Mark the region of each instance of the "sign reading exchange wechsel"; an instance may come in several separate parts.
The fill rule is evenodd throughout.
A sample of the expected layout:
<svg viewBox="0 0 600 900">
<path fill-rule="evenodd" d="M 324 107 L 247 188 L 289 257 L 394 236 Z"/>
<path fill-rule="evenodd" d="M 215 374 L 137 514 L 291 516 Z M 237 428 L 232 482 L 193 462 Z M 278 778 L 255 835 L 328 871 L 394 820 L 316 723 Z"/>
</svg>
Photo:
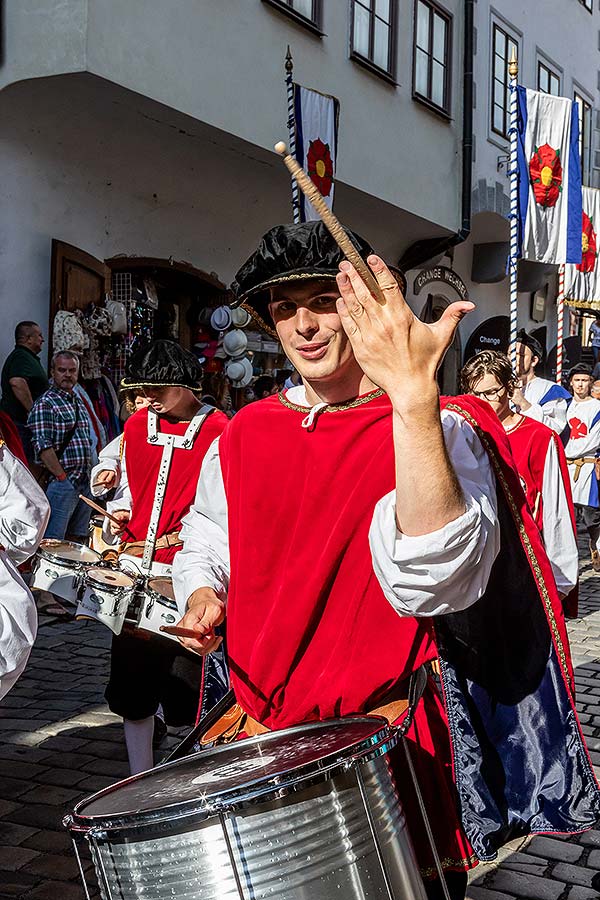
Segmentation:
<svg viewBox="0 0 600 900">
<path fill-rule="evenodd" d="M 449 268 L 444 266 L 439 266 L 424 270 L 416 276 L 413 287 L 413 292 L 416 297 L 424 287 L 433 282 L 442 282 L 453 288 L 462 300 L 468 299 L 468 289 L 458 274 Z"/>
</svg>

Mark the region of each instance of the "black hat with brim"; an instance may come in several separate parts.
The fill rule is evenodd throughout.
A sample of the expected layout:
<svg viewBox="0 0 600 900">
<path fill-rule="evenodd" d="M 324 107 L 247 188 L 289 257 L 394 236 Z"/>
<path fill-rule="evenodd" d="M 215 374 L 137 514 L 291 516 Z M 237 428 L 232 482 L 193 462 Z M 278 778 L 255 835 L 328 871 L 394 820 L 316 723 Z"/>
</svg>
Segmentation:
<svg viewBox="0 0 600 900">
<path fill-rule="evenodd" d="M 248 311 L 262 328 L 269 333 L 276 336 L 268 308 L 270 297 L 269 288 L 275 285 L 313 280 L 334 281 L 339 271 L 339 265 L 345 258 L 341 250 L 323 223 L 319 220 L 304 223 L 275 226 L 264 235 L 256 250 L 238 271 L 231 286 L 234 297 L 231 307 L 241 306 Z M 364 260 L 373 252 L 371 245 L 358 235 L 346 229 L 348 236 Z"/>
<path fill-rule="evenodd" d="M 539 341 L 531 334 L 527 333 L 525 329 L 520 329 L 517 334 L 516 341 L 529 348 L 533 354 L 542 362 L 544 361 L 545 353 L 544 349 Z"/>
<path fill-rule="evenodd" d="M 578 363 L 571 368 L 568 373 L 568 381 L 576 375 L 586 375 L 592 378 L 592 368 L 585 363 Z"/>
<path fill-rule="evenodd" d="M 156 340 L 136 353 L 131 358 L 127 376 L 121 381 L 121 389 L 142 389 L 148 387 L 180 387 L 195 391 L 201 390 L 202 368 L 194 355 L 180 347 L 177 343 L 169 340 Z"/>
</svg>

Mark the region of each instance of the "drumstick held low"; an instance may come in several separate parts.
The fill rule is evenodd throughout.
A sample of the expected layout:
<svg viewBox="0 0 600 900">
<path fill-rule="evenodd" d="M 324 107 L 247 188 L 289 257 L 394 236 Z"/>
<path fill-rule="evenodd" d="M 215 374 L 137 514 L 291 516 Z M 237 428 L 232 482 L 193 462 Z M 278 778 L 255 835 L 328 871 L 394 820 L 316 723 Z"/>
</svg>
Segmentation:
<svg viewBox="0 0 600 900">
<path fill-rule="evenodd" d="M 91 508 L 95 511 L 101 514 L 117 525 L 123 526 L 123 522 L 90 499 L 80 493 L 79 498 Z M 131 533 L 125 524 L 124 528 L 131 536 Z"/>
<path fill-rule="evenodd" d="M 212 630 L 206 634 L 202 634 L 194 630 L 177 626 L 160 626 L 159 630 L 164 633 L 178 637 L 201 639 L 208 637 L 212 635 Z"/>
<path fill-rule="evenodd" d="M 385 299 L 382 291 L 375 277 L 356 249 L 339 221 L 327 205 L 315 184 L 297 161 L 290 155 L 285 142 L 278 142 L 274 147 L 275 151 L 281 155 L 284 163 L 303 192 L 315 209 L 332 236 L 346 257 L 356 270 L 371 292 L 379 302 L 384 303 Z"/>
</svg>

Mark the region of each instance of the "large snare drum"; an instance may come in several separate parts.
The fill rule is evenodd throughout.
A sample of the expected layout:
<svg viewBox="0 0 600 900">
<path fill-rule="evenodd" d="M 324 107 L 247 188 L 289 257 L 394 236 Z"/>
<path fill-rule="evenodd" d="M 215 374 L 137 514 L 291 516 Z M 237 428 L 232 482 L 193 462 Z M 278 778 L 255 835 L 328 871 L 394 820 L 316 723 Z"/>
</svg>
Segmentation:
<svg viewBox="0 0 600 900">
<path fill-rule="evenodd" d="M 76 603 L 78 589 L 82 576 L 92 566 L 97 566 L 101 561 L 101 556 L 87 546 L 66 540 L 44 539 L 41 543 L 37 551 L 32 564 L 32 575 L 30 587 L 48 591 L 68 601 Z"/>
<path fill-rule="evenodd" d="M 397 738 L 383 718 L 365 717 L 303 725 L 202 752 L 123 781 L 81 802 L 65 820 L 77 851 L 83 839 L 89 843 L 103 900 L 167 900 L 309 900 L 366 900 L 371 897 L 392 900 L 425 900 L 425 894 L 386 756 Z"/>
<path fill-rule="evenodd" d="M 154 576 L 148 578 L 144 590 L 144 596 L 137 627 L 159 634 L 161 625 L 175 625 L 181 618 L 176 603 L 171 576 Z M 163 634 L 162 637 L 171 637 Z"/>
<path fill-rule="evenodd" d="M 117 635 L 121 632 L 128 608 L 133 596 L 135 585 L 135 579 L 120 570 L 108 568 L 91 567 L 86 573 L 79 590 L 79 601 L 76 612 L 76 618 L 88 618 L 97 620 L 107 626 Z"/>
</svg>

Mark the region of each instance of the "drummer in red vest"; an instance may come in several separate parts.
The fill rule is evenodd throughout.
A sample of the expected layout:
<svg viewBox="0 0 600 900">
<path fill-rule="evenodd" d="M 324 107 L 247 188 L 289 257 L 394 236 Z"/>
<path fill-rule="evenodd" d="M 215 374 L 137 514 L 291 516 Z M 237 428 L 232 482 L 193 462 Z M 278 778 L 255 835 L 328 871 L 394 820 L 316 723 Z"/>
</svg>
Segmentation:
<svg viewBox="0 0 600 900">
<path fill-rule="evenodd" d="M 373 297 L 319 221 L 272 228 L 236 276 L 233 295 L 268 333 L 277 336 L 303 384 L 241 409 L 205 456 L 196 498 L 180 533 L 185 545 L 173 563 L 176 594 L 189 608 L 181 623 L 199 634 L 183 643 L 201 653 L 210 653 L 221 642 L 214 629 L 225 621 L 228 662 L 238 707 L 228 714 L 222 730 L 251 736 L 305 722 L 372 713 L 401 722 L 415 671 L 427 673 L 424 695 L 416 705 L 408 742 L 451 897 L 465 897 L 467 871 L 480 859 L 493 859 L 501 843 L 531 831 L 573 831 L 589 827 L 600 817 L 600 799 L 574 707 L 564 622 L 549 563 L 523 497 L 500 423 L 486 404 L 469 397 L 440 404 L 435 374 L 461 318 L 473 307 L 468 301 L 452 304 L 436 324 L 423 324 L 410 311 L 390 270 L 361 237 L 350 237 L 378 280 L 386 302 Z M 444 896 L 404 757 L 394 750 L 393 769 L 430 899 Z M 443 697 L 430 673 L 431 661 L 440 656 Z"/>
<path fill-rule="evenodd" d="M 122 524 L 108 523 L 111 534 L 120 537 L 120 566 L 148 576 L 170 575 L 172 562 L 182 543 L 179 534 L 182 518 L 189 511 L 205 454 L 227 423 L 225 415 L 200 402 L 202 371 L 197 359 L 172 341 L 157 340 L 132 358 L 128 376 L 121 386 L 145 394 L 150 404 L 127 419 L 123 436 L 118 488 L 114 498 L 107 503 L 107 510 Z M 106 695 L 111 710 L 123 717 L 131 774 L 152 768 L 154 717 L 161 705 L 167 724 L 178 726 L 194 723 L 196 717 L 200 684 L 215 679 L 219 699 L 219 682 L 225 680 L 224 667 L 213 661 L 210 676 L 203 679 L 203 663 L 201 658 L 182 648 L 176 641 L 144 631 L 126 629 L 112 639 L 111 672 Z M 95 469 L 92 477 L 97 481 L 101 474 Z"/>
<path fill-rule="evenodd" d="M 556 432 L 545 425 L 512 409 L 510 403 L 517 381 L 507 354 L 486 350 L 469 359 L 461 373 L 461 384 L 465 392 L 488 402 L 502 423 L 534 519 L 543 537 L 546 550 L 551 564 L 559 594 L 565 599 L 578 584 L 578 553 L 576 535 L 575 515 L 566 458 L 562 443 Z M 566 614 L 576 614 L 576 596 L 571 610 L 565 607 Z"/>
</svg>

